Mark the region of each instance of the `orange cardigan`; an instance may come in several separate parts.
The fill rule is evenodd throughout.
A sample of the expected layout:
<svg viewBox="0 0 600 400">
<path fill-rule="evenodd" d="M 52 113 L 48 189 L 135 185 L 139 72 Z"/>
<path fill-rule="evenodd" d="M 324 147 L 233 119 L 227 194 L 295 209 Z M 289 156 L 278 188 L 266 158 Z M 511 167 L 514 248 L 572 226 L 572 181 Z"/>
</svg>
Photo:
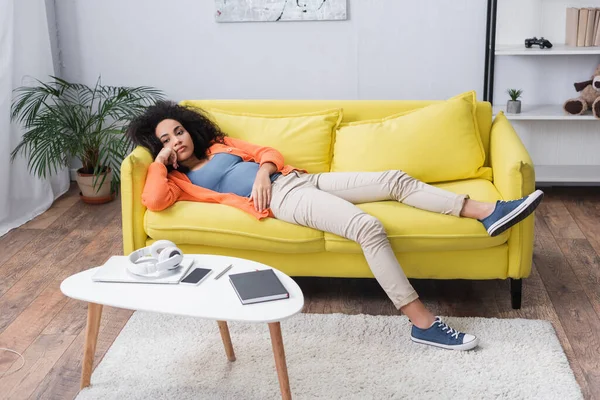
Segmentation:
<svg viewBox="0 0 600 400">
<path fill-rule="evenodd" d="M 260 212 L 255 209 L 251 199 L 231 193 L 219 193 L 193 184 L 185 173 L 174 170 L 167 174 L 167 167 L 159 162 L 153 162 L 149 168 L 146 181 L 142 195 L 142 204 L 152 211 L 161 211 L 171 206 L 177 201 L 194 201 L 224 204 L 239 208 L 253 215 L 259 219 L 274 216 L 269 208 Z M 307 172 L 284 164 L 284 158 L 278 151 L 272 148 L 255 145 L 242 140 L 225 137 L 224 144 L 220 143 L 213 144 L 209 149 L 209 154 L 216 154 L 226 152 L 239 156 L 244 161 L 253 161 L 262 165 L 267 162 L 273 163 L 282 174 L 286 175 L 295 170 Z"/>
</svg>

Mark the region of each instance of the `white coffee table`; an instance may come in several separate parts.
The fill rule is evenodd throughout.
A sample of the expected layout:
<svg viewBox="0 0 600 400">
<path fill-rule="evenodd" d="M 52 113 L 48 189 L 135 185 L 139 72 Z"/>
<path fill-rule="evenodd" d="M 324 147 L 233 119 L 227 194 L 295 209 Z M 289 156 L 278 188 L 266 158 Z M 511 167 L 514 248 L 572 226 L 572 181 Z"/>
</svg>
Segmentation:
<svg viewBox="0 0 600 400">
<path fill-rule="evenodd" d="M 229 332 L 227 321 L 240 321 L 254 323 L 268 323 L 281 392 L 283 399 L 291 399 L 291 394 L 280 325 L 281 321 L 301 311 L 304 304 L 303 293 L 295 281 L 280 271 L 273 269 L 290 294 L 289 299 L 246 305 L 242 305 L 229 280 L 228 275 L 271 267 L 256 262 L 238 258 L 212 255 L 185 255 L 195 258 L 194 266 L 222 267 L 231 263 L 235 266 L 224 275 L 215 281 L 218 271 L 214 271 L 207 279 L 197 286 L 177 284 L 148 284 L 92 282 L 91 277 L 98 268 L 93 268 L 68 277 L 61 284 L 61 290 L 66 296 L 88 302 L 88 311 L 81 382 L 81 388 L 89 386 L 103 305 L 126 309 L 147 311 L 211 319 L 217 321 L 228 361 L 236 361 Z"/>
</svg>

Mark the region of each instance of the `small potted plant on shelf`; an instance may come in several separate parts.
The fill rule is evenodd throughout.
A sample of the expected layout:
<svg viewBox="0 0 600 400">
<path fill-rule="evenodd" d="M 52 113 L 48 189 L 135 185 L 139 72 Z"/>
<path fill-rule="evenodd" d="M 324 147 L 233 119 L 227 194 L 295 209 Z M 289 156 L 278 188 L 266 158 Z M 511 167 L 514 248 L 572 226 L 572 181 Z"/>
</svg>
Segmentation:
<svg viewBox="0 0 600 400">
<path fill-rule="evenodd" d="M 151 104 L 163 98 L 163 94 L 158 90 L 150 87 L 122 87 L 102 85 L 100 78 L 93 87 L 78 83 L 74 83 L 52 76 L 52 81 L 46 83 L 39 81 L 37 86 L 25 86 L 15 89 L 15 98 L 12 104 L 11 115 L 12 120 L 23 124 L 26 129 L 21 141 L 11 153 L 11 163 L 20 152 L 28 157 L 28 169 L 40 178 L 44 178 L 62 168 L 70 166 L 72 158 L 81 160 L 82 166 L 77 172 L 77 181 L 80 191 L 80 197 L 85 203 L 98 204 L 111 201 L 117 192 L 120 184 L 120 165 L 125 156 L 131 151 L 133 146 L 125 134 L 128 122 Z"/>
<path fill-rule="evenodd" d="M 521 112 L 521 102 L 519 99 L 521 96 L 523 91 L 520 88 L 519 90 L 515 89 L 508 89 L 507 92 L 511 99 L 512 100 L 508 100 L 507 105 L 507 113 L 510 113 L 517 114 Z"/>
</svg>

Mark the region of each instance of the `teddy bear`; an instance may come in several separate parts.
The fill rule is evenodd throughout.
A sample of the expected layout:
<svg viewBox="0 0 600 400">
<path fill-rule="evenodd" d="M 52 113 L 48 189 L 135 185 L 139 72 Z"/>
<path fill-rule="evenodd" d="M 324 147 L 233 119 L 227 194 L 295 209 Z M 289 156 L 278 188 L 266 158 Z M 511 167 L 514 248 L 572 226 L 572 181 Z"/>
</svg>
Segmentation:
<svg viewBox="0 0 600 400">
<path fill-rule="evenodd" d="M 566 112 L 573 115 L 580 115 L 591 108 L 594 116 L 600 120 L 600 64 L 596 69 L 591 79 L 587 81 L 575 83 L 574 85 L 577 92 L 581 92 L 581 95 L 577 98 L 570 99 L 566 101 L 563 107 Z"/>
</svg>

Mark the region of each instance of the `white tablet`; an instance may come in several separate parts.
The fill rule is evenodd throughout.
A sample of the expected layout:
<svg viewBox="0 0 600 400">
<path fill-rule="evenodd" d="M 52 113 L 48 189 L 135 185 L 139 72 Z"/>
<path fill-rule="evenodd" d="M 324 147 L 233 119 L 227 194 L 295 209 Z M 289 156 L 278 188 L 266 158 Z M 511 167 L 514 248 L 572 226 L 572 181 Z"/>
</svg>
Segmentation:
<svg viewBox="0 0 600 400">
<path fill-rule="evenodd" d="M 178 284 L 187 273 L 189 269 L 195 261 L 192 257 L 184 255 L 183 260 L 177 268 L 150 276 L 149 277 L 136 275 L 128 271 L 127 267 L 130 262 L 127 256 L 112 256 L 105 264 L 100 267 L 92 277 L 92 280 L 98 282 L 112 282 L 135 283 L 175 284 Z"/>
</svg>

